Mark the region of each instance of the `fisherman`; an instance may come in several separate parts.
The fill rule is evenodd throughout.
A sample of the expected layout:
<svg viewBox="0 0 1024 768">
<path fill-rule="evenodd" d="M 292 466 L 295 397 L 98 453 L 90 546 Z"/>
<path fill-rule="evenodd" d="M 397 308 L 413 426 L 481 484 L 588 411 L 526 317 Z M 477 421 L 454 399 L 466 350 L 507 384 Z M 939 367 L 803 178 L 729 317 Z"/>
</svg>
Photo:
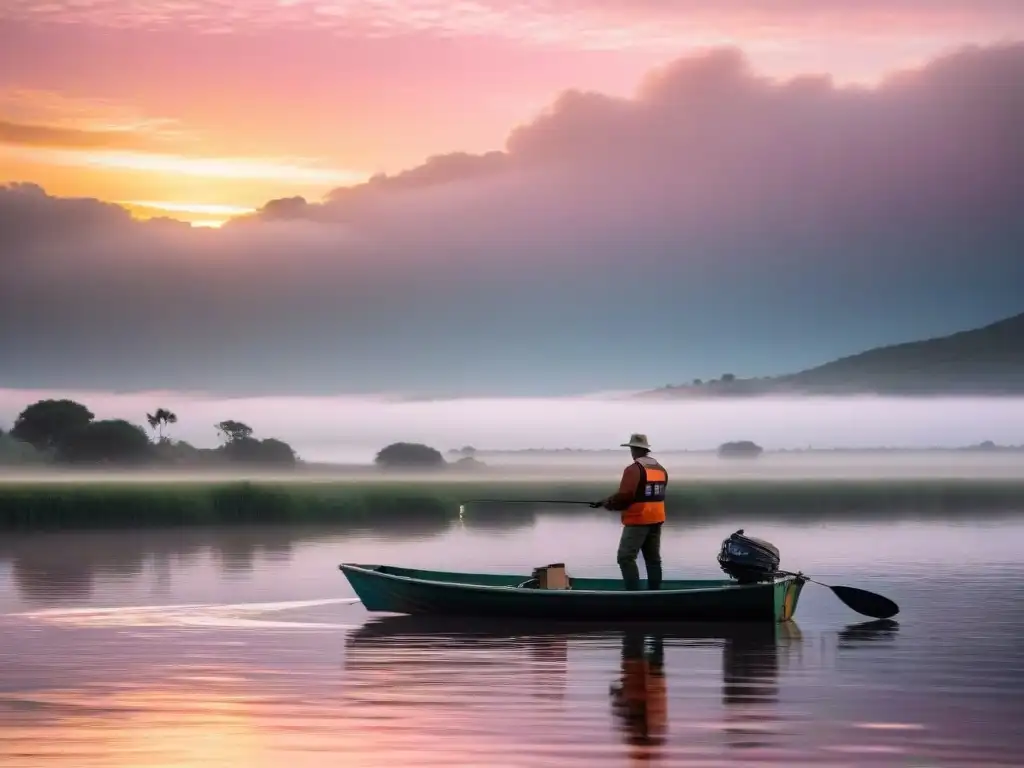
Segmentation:
<svg viewBox="0 0 1024 768">
<path fill-rule="evenodd" d="M 642 552 L 647 575 L 647 590 L 657 590 L 661 588 L 662 572 L 660 549 L 661 531 L 665 517 L 665 497 L 668 478 L 667 471 L 649 455 L 651 449 L 646 435 L 635 433 L 621 447 L 629 447 L 633 462 L 624 469 L 618 492 L 607 498 L 591 504 L 591 508 L 603 508 L 621 512 L 622 531 L 617 554 L 617 559 L 627 591 L 640 590 L 640 579 L 636 559 Z"/>
</svg>

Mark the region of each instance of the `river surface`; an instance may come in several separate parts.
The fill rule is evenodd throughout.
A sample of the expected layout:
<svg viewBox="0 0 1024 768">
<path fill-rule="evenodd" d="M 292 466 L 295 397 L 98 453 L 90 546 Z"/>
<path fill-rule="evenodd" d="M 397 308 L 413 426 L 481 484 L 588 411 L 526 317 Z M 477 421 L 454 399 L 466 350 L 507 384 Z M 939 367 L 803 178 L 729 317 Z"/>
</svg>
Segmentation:
<svg viewBox="0 0 1024 768">
<path fill-rule="evenodd" d="M 162 531 L 3 534 L 0 542 L 0 764 L 6 768 L 173 767 L 506 766 L 612 767 L 638 765 L 1019 766 L 1024 745 L 1024 564 L 1024 513 L 930 520 L 894 513 L 887 521 L 728 522 L 696 527 L 673 521 L 664 532 L 665 577 L 720 577 L 715 555 L 722 539 L 739 526 L 780 546 L 784 565 L 829 583 L 864 587 L 896 599 L 902 610 L 895 623 L 871 624 L 820 586 L 807 585 L 794 623 L 778 630 L 728 627 L 659 633 L 654 625 L 631 631 L 557 630 L 537 624 L 479 632 L 471 620 L 443 629 L 366 613 L 336 567 L 342 561 L 380 562 L 455 570 L 527 571 L 535 565 L 564 560 L 573 575 L 615 575 L 616 521 L 590 514 L 540 514 L 444 527 L 186 529 Z"/>
</svg>

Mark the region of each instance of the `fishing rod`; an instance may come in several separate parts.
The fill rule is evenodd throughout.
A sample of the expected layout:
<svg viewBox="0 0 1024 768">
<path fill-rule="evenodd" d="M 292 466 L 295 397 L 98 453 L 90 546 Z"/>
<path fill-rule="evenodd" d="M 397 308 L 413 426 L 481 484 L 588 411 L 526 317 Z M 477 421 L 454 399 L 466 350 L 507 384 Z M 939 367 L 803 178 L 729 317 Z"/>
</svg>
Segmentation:
<svg viewBox="0 0 1024 768">
<path fill-rule="evenodd" d="M 588 501 L 563 499 L 543 499 L 539 500 L 533 499 L 476 499 L 464 502 L 460 504 L 460 508 L 470 504 L 486 503 L 493 504 L 512 504 L 516 503 L 525 504 L 551 504 L 596 506 L 600 503 Z"/>
<path fill-rule="evenodd" d="M 522 499 L 478 499 L 465 502 L 459 505 L 459 515 L 464 515 L 466 504 L 499 504 L 503 505 L 512 504 L 551 505 L 585 505 L 595 509 L 601 507 L 602 502 L 591 502 L 579 500 L 555 499 L 544 499 L 540 500 Z"/>
</svg>

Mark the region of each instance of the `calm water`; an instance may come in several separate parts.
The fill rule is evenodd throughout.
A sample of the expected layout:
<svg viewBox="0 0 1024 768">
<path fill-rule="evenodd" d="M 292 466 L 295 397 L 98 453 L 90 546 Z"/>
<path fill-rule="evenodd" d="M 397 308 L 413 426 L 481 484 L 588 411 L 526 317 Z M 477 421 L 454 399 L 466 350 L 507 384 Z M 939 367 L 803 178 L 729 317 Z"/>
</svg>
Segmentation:
<svg viewBox="0 0 1024 768">
<path fill-rule="evenodd" d="M 677 522 L 665 531 L 666 576 L 718 577 L 714 556 L 721 539 L 740 526 L 781 546 L 784 565 L 828 582 L 860 586 L 887 594 L 903 607 L 896 625 L 869 625 L 823 588 L 808 584 L 794 624 L 781 631 L 725 628 L 658 633 L 653 626 L 630 632 L 561 631 L 536 624 L 478 631 L 472 622 L 440 627 L 399 618 L 371 618 L 357 602 L 336 565 L 346 559 L 454 569 L 519 570 L 562 559 L 576 575 L 612 575 L 618 527 L 609 517 L 542 515 L 434 530 L 385 526 L 376 530 L 236 528 L 229 531 L 103 532 L 2 536 L 0 546 L 0 762 L 4 767 L 179 766 L 467 766 L 792 765 L 951 766 L 1020 765 L 1024 708 L 1024 568 L 1018 554 L 1024 539 L 1024 515 L 928 522 L 894 515 L 884 522 L 777 523 L 740 521 L 695 528 Z"/>
</svg>

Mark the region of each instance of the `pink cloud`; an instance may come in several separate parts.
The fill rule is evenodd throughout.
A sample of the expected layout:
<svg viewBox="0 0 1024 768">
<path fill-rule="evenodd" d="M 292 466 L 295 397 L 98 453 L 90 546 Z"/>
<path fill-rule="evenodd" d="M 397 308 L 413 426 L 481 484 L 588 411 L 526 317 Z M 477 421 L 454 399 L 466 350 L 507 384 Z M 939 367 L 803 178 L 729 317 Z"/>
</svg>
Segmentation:
<svg viewBox="0 0 1024 768">
<path fill-rule="evenodd" d="M 876 217 L 935 215 L 956 210 L 990 214 L 1013 206 L 1014 176 L 1022 161 L 1014 134 L 1024 116 L 1020 92 L 1002 86 L 1024 76 L 1024 45 L 967 51 L 895 75 L 877 88 L 839 88 L 823 75 L 775 81 L 755 73 L 736 49 L 684 57 L 648 76 L 633 99 L 567 90 L 540 117 L 509 132 L 505 151 L 476 156 L 459 153 L 433 158 L 419 167 L 360 186 L 336 190 L 323 207 L 292 208 L 320 218 L 335 216 L 371 225 L 378 211 L 417 211 L 426 226 L 489 229 L 500 225 L 514 232 L 531 225 L 564 223 L 578 209 L 583 220 L 602 226 L 650 224 L 694 227 L 694 233 L 710 231 L 737 217 L 744 222 L 787 221 L 791 227 L 809 211 L 827 206 L 829 226 L 855 227 Z M 442 215 L 442 209 L 461 205 L 462 215 L 454 219 Z"/>
<path fill-rule="evenodd" d="M 329 0 L 281 2 L 277 0 L 176 0 L 169 2 L 134 0 L 81 0 L 38 3 L 33 0 L 8 0 L 1 15 L 8 18 L 85 23 L 116 27 L 189 28 L 208 34 L 252 30 L 321 29 L 367 37 L 425 33 L 443 35 L 505 37 L 536 43 L 607 49 L 651 47 L 674 51 L 685 45 L 714 45 L 742 38 L 748 45 L 763 40 L 770 44 L 822 34 L 875 38 L 926 31 L 972 37 L 978 34 L 1019 34 L 1024 26 L 1019 4 L 1011 0 L 868 0 L 823 4 L 797 0 L 722 3 L 705 0 L 678 0 L 670 3 L 641 0 L 474 0 L 454 3 L 443 0 Z"/>
<path fill-rule="evenodd" d="M 395 170 L 417 163 L 426 155 L 457 149 L 477 151 L 495 147 L 510 124 L 524 120 L 550 97 L 552 91 L 569 83 L 626 91 L 650 62 L 620 54 L 570 53 L 553 49 L 532 52 L 497 39 L 405 37 L 388 40 L 347 39 L 344 43 L 325 33 L 281 30 L 213 38 L 175 29 L 123 30 L 66 24 L 21 24 L 0 22 L 0 119 L 26 124 L 80 127 L 84 117 L 93 122 L 112 112 L 109 105 L 125 105 L 114 121 L 175 118 L 177 145 L 202 154 L 314 156 L 333 166 L 361 171 Z M 53 96 L 50 100 L 2 98 L 5 87 L 9 93 L 27 89 Z"/>
<path fill-rule="evenodd" d="M 426 156 L 457 150 L 477 152 L 498 147 L 508 125 L 526 120 L 559 88 L 572 87 L 622 95 L 645 70 L 688 51 L 724 44 L 741 46 L 760 70 L 777 74 L 823 70 L 842 80 L 871 80 L 892 67 L 918 62 L 958 44 L 1024 36 L 1024 22 L 1017 3 L 1006 0 L 897 0 L 809 4 L 808 0 L 757 2 L 582 0 L 323 0 L 283 3 L 276 0 L 86 0 L 38 2 L 11 0 L 0 5 L 0 121 L 43 128 L 96 129 L 49 108 L 48 115 L 11 111 L 3 89 L 32 89 L 64 95 L 68 111 L 80 109 L 69 101 L 127 105 L 117 121 L 160 119 L 159 134 L 180 144 L 168 153 L 280 157 L 314 157 L 328 166 L 365 173 L 409 167 Z M 314 194 L 306 188 L 287 188 L 281 194 Z M 119 198 L 137 194 L 123 190 L 109 194 Z"/>
</svg>

